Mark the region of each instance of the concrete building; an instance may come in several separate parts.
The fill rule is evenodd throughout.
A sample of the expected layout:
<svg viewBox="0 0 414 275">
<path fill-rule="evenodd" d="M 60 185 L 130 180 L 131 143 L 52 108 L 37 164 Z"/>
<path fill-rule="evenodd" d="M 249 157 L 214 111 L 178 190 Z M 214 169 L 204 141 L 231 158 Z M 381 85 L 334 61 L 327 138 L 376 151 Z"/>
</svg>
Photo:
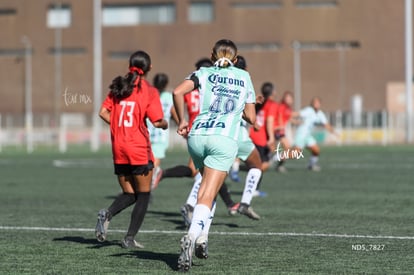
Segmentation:
<svg viewBox="0 0 414 275">
<path fill-rule="evenodd" d="M 102 29 L 103 95 L 107 94 L 107 87 L 115 76 L 126 73 L 129 54 L 138 49 L 146 50 L 153 58 L 153 69 L 149 76 L 149 80 L 157 72 L 166 72 L 170 77 L 171 89 L 194 69 L 194 63 L 199 57 L 208 57 L 215 41 L 222 38 L 229 38 L 236 42 L 242 55 L 246 57 L 257 92 L 264 81 L 270 81 L 276 84 L 278 92 L 295 89 L 300 84 L 302 106 L 308 103 L 312 96 L 321 96 L 325 111 L 349 110 L 351 97 L 357 94 L 362 96 L 364 110 L 373 111 L 385 109 L 387 105 L 386 98 L 387 82 L 404 81 L 404 0 L 180 0 L 102 0 Z M 34 114 L 58 114 L 64 112 L 81 112 L 92 114 L 93 107 L 93 1 L 67 0 L 1 0 L 0 8 L 0 114 L 20 114 L 24 112 L 25 70 L 25 46 L 21 37 L 27 37 L 26 46 L 31 47 L 33 110 Z M 295 60 L 300 62 L 300 81 L 295 83 L 293 41 L 298 42 L 299 50 Z"/>
</svg>

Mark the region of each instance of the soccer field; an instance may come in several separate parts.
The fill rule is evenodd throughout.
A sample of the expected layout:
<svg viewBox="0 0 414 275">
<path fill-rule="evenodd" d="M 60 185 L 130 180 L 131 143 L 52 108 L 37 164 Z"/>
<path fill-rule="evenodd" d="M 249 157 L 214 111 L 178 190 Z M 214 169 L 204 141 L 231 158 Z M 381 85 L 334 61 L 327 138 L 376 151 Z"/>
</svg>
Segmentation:
<svg viewBox="0 0 414 275">
<path fill-rule="evenodd" d="M 271 170 L 264 175 L 261 189 L 269 194 L 266 198 L 253 198 L 253 207 L 263 218 L 256 222 L 243 216 L 229 216 L 223 202 L 218 198 L 218 205 L 209 240 L 209 257 L 206 261 L 195 258 L 191 274 L 383 274 L 414 274 L 414 147 L 393 146 L 389 147 L 323 147 L 320 161 L 322 172 L 310 172 L 305 169 L 309 154 L 305 152 L 306 160 L 293 160 L 287 163 L 288 173 L 280 174 Z M 109 205 L 120 190 L 113 172 L 110 150 L 103 150 L 98 153 L 90 153 L 86 150 L 74 149 L 67 154 L 42 151 L 27 155 L 21 152 L 5 150 L 0 154 L 0 274 L 175 274 L 180 240 L 185 231 L 179 211 L 191 188 L 192 179 L 165 179 L 153 193 L 153 198 L 137 240 L 145 245 L 145 249 L 127 250 L 121 248 L 120 244 L 128 225 L 131 208 L 116 216 L 111 223 L 107 242 L 99 243 L 93 238 L 97 211 Z M 187 152 L 172 151 L 163 162 L 162 167 L 187 163 Z M 229 182 L 234 201 L 240 200 L 243 184 Z"/>
</svg>

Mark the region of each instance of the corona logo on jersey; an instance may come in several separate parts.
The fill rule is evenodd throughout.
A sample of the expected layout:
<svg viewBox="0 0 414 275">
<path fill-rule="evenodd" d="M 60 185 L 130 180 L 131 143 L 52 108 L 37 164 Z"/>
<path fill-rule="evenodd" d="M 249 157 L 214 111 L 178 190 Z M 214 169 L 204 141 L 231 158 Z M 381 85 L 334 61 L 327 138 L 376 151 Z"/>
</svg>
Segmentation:
<svg viewBox="0 0 414 275">
<path fill-rule="evenodd" d="M 209 82 L 215 84 L 219 84 L 217 83 L 224 84 L 234 85 L 236 86 L 245 87 L 244 81 L 242 80 L 224 76 L 220 76 L 220 74 L 210 74 L 208 78 Z"/>
<path fill-rule="evenodd" d="M 195 126 L 196 131 L 197 129 L 206 128 L 206 129 L 213 128 L 226 128 L 226 126 L 224 122 L 216 121 L 216 117 L 211 117 L 213 118 L 210 118 L 206 121 L 205 122 L 201 122 L 197 123 L 196 128 Z"/>
</svg>

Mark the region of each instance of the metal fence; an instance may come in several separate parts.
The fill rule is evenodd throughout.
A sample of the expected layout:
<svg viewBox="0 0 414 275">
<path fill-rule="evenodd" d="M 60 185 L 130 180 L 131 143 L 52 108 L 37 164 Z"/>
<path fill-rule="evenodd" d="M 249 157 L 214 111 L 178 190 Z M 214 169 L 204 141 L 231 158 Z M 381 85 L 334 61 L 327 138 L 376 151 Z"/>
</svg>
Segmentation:
<svg viewBox="0 0 414 275">
<path fill-rule="evenodd" d="M 80 113 L 68 113 L 61 114 L 58 122 L 55 116 L 48 114 L 35 114 L 33 118 L 33 129 L 28 129 L 24 119 L 24 115 L 6 114 L 0 114 L 0 148 L 13 147 L 25 147 L 31 141 L 34 150 L 38 147 L 53 147 L 58 148 L 62 153 L 67 150 L 69 145 L 90 145 L 92 137 L 92 119 L 91 115 Z M 338 145 L 349 144 L 380 144 L 384 145 L 404 143 L 405 139 L 406 117 L 404 113 L 396 113 L 392 114 L 385 111 L 373 112 L 366 112 L 356 115 L 354 113 L 337 111 L 337 112 L 327 114 L 330 122 L 335 129 L 337 135 L 332 135 L 323 130 L 316 130 L 314 134 L 321 143 Z M 169 131 L 171 131 L 170 140 L 171 147 L 185 147 L 185 140 L 176 134 L 176 126 L 172 122 Z M 110 135 L 108 126 L 104 125 L 99 136 L 99 145 L 106 146 L 110 144 Z M 289 125 L 287 131 L 287 137 L 291 139 L 293 138 L 295 130 L 294 126 Z M 28 138 L 27 131 L 31 131 L 30 140 Z"/>
</svg>

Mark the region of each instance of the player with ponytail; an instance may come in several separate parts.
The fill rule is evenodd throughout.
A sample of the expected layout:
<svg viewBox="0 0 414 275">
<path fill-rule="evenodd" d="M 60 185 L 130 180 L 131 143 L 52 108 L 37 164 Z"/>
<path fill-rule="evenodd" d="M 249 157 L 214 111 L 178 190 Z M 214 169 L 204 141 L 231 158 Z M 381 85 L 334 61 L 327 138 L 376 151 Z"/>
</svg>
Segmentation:
<svg viewBox="0 0 414 275">
<path fill-rule="evenodd" d="M 109 223 L 113 217 L 135 203 L 131 216 L 130 224 L 126 235 L 121 244 L 125 248 L 143 248 L 141 244 L 135 241 L 135 237 L 144 219 L 150 198 L 152 172 L 154 161 L 146 120 L 149 119 L 156 128 L 168 129 L 168 123 L 164 119 L 158 91 L 148 83 L 145 77 L 151 68 L 151 58 L 145 51 L 137 51 L 131 55 L 129 62 L 129 72 L 124 76 L 117 76 L 109 87 L 110 91 L 102 105 L 99 115 L 110 126 L 114 169 L 116 175 L 122 191 L 108 208 L 99 211 L 95 234 L 99 242 L 105 241 Z"/>
<path fill-rule="evenodd" d="M 237 47 L 232 41 L 225 39 L 217 41 L 212 50 L 211 59 L 215 66 L 201 68 L 193 73 L 173 91 L 174 103 L 180 123 L 177 132 L 181 135 L 188 136 L 188 148 L 195 165 L 202 172 L 202 179 L 198 194 L 197 203 L 194 209 L 191 225 L 187 233 L 181 240 L 181 251 L 178 261 L 178 267 L 180 271 L 188 271 L 192 264 L 192 257 L 195 249 L 197 258 L 203 254 L 196 252 L 206 250 L 202 241 L 198 240 L 207 226 L 207 222 L 211 224 L 215 198 L 238 152 L 238 147 L 237 143 L 242 117 L 250 124 L 254 124 L 256 118 L 254 106 L 256 101 L 253 85 L 248 72 L 237 68 L 233 65 L 237 60 Z M 200 111 L 189 132 L 189 126 L 184 116 L 184 95 L 195 89 L 198 89 L 200 98 Z"/>
</svg>

